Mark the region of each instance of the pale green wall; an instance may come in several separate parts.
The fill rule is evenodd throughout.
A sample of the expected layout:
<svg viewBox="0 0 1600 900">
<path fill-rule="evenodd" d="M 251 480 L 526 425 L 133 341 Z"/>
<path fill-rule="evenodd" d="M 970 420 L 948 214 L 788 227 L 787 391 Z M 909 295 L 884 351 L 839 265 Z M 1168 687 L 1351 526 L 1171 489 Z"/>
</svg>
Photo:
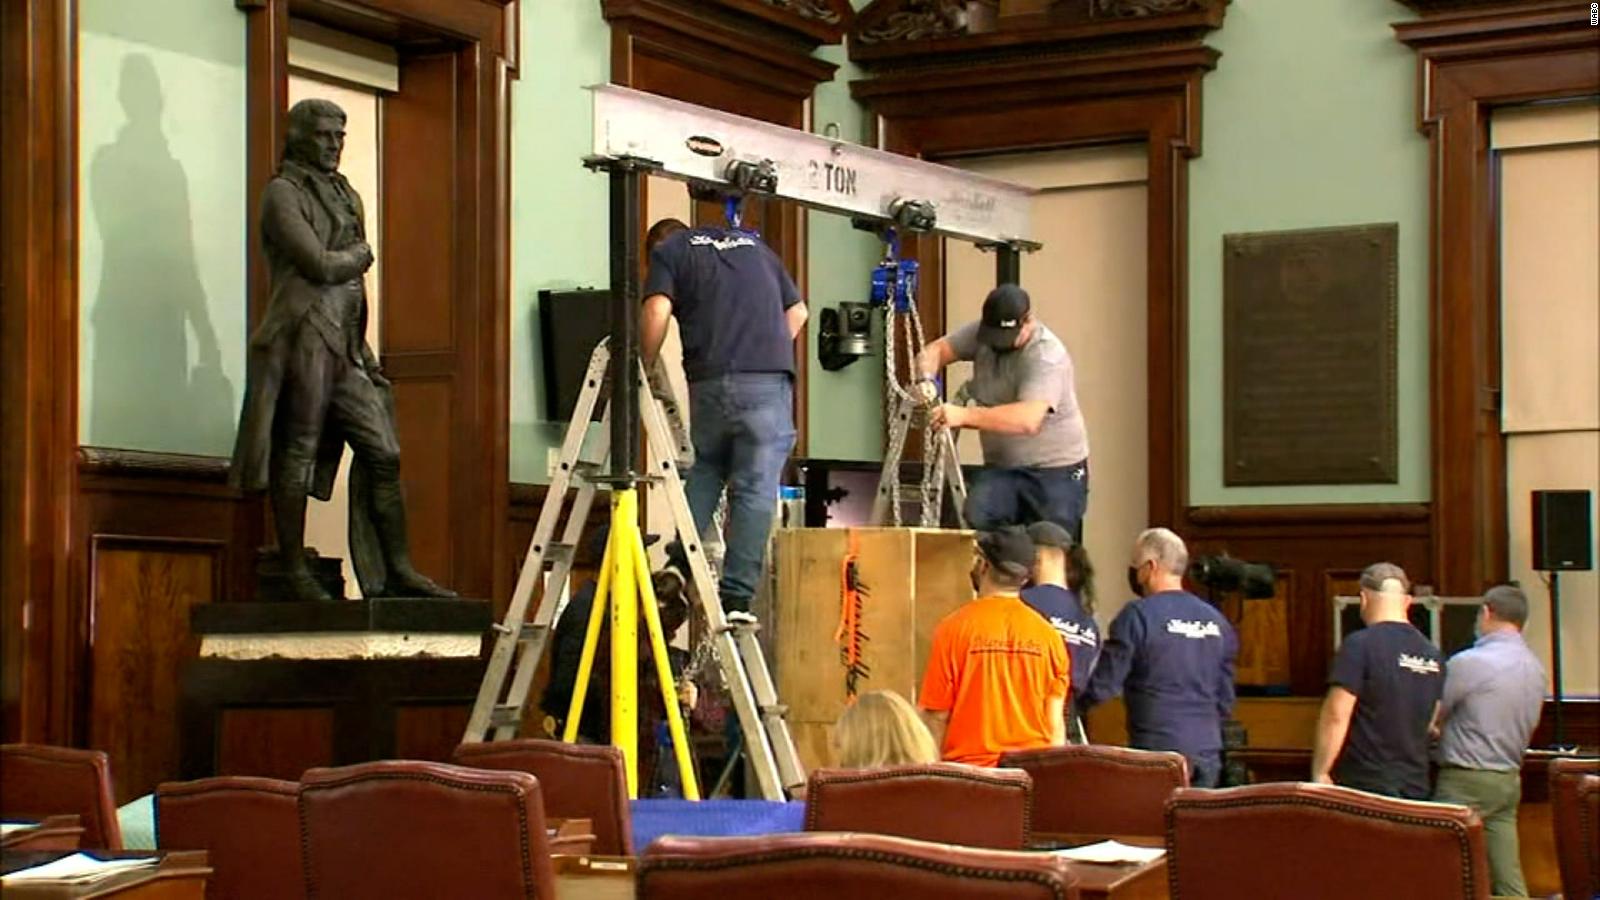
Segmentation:
<svg viewBox="0 0 1600 900">
<path fill-rule="evenodd" d="M 582 87 L 610 80 L 609 28 L 600 15 L 599 4 L 588 0 L 556 0 L 543 6 L 538 15 L 523 15 L 521 72 L 512 96 L 511 299 L 510 480 L 546 483 L 546 449 L 560 442 L 565 423 L 545 422 L 537 304 L 539 290 L 581 287 L 605 287 L 609 284 L 607 176 L 586 170 L 580 161 L 591 150 L 590 101 Z"/>
<path fill-rule="evenodd" d="M 1203 155 L 1189 167 L 1190 502 L 1196 505 L 1426 501 L 1429 495 L 1427 393 L 1428 165 L 1426 140 L 1416 131 L 1415 53 L 1395 39 L 1390 23 L 1411 17 L 1405 8 L 1392 0 L 1233 0 L 1224 27 L 1209 40 L 1223 54 L 1218 66 L 1203 82 Z M 1223 234 L 1383 222 L 1399 222 L 1398 345 L 1399 484 L 1225 489 L 1222 484 L 1222 239 Z M 1370 361 L 1352 358 L 1353 368 Z"/>
<path fill-rule="evenodd" d="M 881 355 L 860 359 L 838 372 L 825 372 L 817 358 L 817 324 L 821 310 L 844 301 L 861 302 L 867 298 L 870 273 L 881 255 L 881 244 L 874 236 L 854 229 L 845 217 L 812 212 L 808 214 L 809 305 L 812 311 L 809 404 L 809 457 L 870 461 L 881 458 L 884 424 L 882 401 L 884 370 Z M 840 66 L 833 81 L 819 86 L 814 96 L 813 129 L 823 133 L 830 123 L 838 125 L 840 139 L 860 143 L 870 141 L 870 118 L 865 109 L 849 96 L 849 81 L 860 76 L 860 71 L 847 61 L 843 46 L 823 47 L 817 56 Z M 875 341 L 881 353 L 881 332 Z"/>
<path fill-rule="evenodd" d="M 159 17 L 146 4 L 119 0 L 80 0 L 80 443 L 93 445 L 219 455 L 230 453 L 244 378 L 245 334 L 245 18 L 229 3 L 212 0 L 163 0 Z"/>
</svg>

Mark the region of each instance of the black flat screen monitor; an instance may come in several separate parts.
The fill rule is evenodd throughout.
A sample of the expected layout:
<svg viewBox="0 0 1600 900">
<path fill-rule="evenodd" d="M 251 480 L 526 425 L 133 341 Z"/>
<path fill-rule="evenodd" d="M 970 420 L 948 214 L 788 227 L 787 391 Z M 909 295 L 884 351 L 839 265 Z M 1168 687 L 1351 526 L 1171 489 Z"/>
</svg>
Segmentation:
<svg viewBox="0 0 1600 900">
<path fill-rule="evenodd" d="M 540 290 L 538 314 L 541 330 L 545 409 L 548 421 L 567 422 L 571 419 L 593 351 L 599 342 L 610 334 L 610 293 L 606 289 Z M 602 416 L 598 404 L 591 419 L 598 421 Z"/>
</svg>

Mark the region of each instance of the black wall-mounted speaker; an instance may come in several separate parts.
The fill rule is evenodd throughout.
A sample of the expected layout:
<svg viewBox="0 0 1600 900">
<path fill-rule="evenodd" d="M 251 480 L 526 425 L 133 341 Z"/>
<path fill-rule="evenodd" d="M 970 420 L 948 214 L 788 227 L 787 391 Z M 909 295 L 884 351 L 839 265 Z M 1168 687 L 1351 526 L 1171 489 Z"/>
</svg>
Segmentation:
<svg viewBox="0 0 1600 900">
<path fill-rule="evenodd" d="M 1533 569 L 1539 571 L 1585 571 L 1593 568 L 1593 544 L 1591 491 L 1585 490 L 1546 490 L 1532 492 L 1532 525 Z"/>
</svg>

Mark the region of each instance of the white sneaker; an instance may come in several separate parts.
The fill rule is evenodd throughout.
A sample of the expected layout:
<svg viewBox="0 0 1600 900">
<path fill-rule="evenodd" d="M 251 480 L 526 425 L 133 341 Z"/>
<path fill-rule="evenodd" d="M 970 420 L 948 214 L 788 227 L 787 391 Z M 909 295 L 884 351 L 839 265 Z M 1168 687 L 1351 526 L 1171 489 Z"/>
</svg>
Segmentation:
<svg viewBox="0 0 1600 900">
<path fill-rule="evenodd" d="M 759 623 L 759 618 L 749 611 L 739 610 L 725 612 L 726 620 L 730 626 L 742 626 L 755 625 Z"/>
</svg>

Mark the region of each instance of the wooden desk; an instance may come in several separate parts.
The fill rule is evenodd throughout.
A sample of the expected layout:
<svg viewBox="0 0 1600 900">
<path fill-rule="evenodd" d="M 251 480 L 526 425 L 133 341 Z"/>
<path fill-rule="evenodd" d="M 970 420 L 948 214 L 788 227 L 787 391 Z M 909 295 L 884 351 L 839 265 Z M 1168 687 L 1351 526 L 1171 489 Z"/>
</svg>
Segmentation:
<svg viewBox="0 0 1600 900">
<path fill-rule="evenodd" d="M 556 883 L 556 896 L 565 900 L 635 900 L 638 859 L 632 857 L 576 855 L 554 855 L 552 859 Z"/>
<path fill-rule="evenodd" d="M 205 900 L 206 881 L 211 872 L 205 851 L 157 852 L 107 852 L 95 854 L 104 858 L 159 857 L 157 866 L 119 873 L 91 885 L 38 882 L 7 885 L 4 890 L 6 900 L 88 900 L 92 898 L 114 898 L 118 900 Z M 0 855 L 0 868 L 9 871 L 49 862 L 66 854 L 58 851 L 44 852 L 6 852 Z"/>
<path fill-rule="evenodd" d="M 83 831 L 78 815 L 60 815 L 47 817 L 25 829 L 14 830 L 0 839 L 0 850 L 11 851 L 69 851 L 78 849 Z"/>
<path fill-rule="evenodd" d="M 1113 864 L 1069 862 L 1078 880 L 1078 886 L 1082 900 L 1167 900 L 1169 893 L 1166 856 L 1145 863 L 1133 864 Z M 1145 836 L 1129 836 L 1125 835 L 1097 836 L 1069 834 L 1034 834 L 1035 845 L 1043 849 L 1087 845 L 1110 839 L 1132 846 L 1149 847 L 1165 847 L 1162 839 Z"/>
<path fill-rule="evenodd" d="M 588 855 L 592 849 L 595 839 L 591 818 L 572 818 L 570 819 L 547 819 L 546 823 L 548 836 L 550 853 L 554 856 L 558 855 L 579 857 Z"/>
</svg>

